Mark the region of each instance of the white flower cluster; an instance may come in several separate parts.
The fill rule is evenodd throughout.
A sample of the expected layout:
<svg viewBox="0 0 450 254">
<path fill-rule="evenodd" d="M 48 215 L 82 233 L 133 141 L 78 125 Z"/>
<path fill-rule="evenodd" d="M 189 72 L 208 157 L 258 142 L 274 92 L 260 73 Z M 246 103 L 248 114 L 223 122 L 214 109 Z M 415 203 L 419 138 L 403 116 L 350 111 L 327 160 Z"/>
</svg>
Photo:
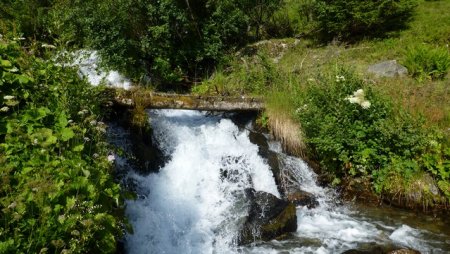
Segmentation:
<svg viewBox="0 0 450 254">
<path fill-rule="evenodd" d="M 337 75 L 336 78 L 336 82 L 342 82 L 346 80 L 344 76 L 342 75 Z"/>
<path fill-rule="evenodd" d="M 369 101 L 364 98 L 365 96 L 363 89 L 359 89 L 353 93 L 353 95 L 346 97 L 345 100 L 347 100 L 351 103 L 360 105 L 363 109 L 367 109 L 370 108 L 371 104 Z"/>
</svg>

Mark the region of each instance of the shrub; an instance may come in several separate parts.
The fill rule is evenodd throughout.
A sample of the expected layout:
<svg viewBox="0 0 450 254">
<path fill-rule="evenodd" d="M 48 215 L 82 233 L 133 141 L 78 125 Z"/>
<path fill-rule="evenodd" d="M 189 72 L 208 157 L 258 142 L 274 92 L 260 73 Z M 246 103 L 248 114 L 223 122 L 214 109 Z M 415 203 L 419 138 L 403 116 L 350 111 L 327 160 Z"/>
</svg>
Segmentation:
<svg viewBox="0 0 450 254">
<path fill-rule="evenodd" d="M 367 1 L 349 0 L 316 0 L 316 17 L 319 23 L 322 38 L 326 40 L 330 40 L 335 38 L 347 40 L 353 40 L 368 36 L 381 36 L 388 32 L 398 30 L 405 26 L 412 16 L 413 11 L 417 4 L 415 0 L 371 0 Z"/>
<path fill-rule="evenodd" d="M 187 1 L 169 0 L 153 1 L 147 0 L 141 1 L 121 0 L 117 1 L 105 0 L 73 1 L 63 0 L 57 2 L 50 13 L 52 18 L 52 31 L 65 42 L 76 42 L 78 46 L 99 49 L 105 62 L 122 71 L 124 70 L 135 76 L 145 71 L 152 75 L 154 81 L 175 83 L 190 78 L 199 78 L 208 73 L 221 58 L 230 50 L 243 45 L 253 38 L 260 38 L 261 30 L 266 24 L 267 20 L 278 7 L 279 0 L 252 1 L 227 0 L 223 1 Z"/>
<path fill-rule="evenodd" d="M 445 189 L 450 179 L 450 161 L 448 155 L 448 148 L 443 143 L 442 135 L 433 130 L 424 129 L 422 119 L 415 118 L 405 111 L 396 108 L 394 104 L 376 92 L 351 72 L 344 70 L 340 70 L 335 77 L 322 76 L 308 84 L 307 88 L 297 99 L 297 107 L 296 114 L 304 131 L 307 145 L 314 150 L 313 154 L 321 163 L 324 169 L 338 177 L 351 176 L 371 176 L 378 193 L 384 190 L 384 182 L 394 168 L 405 182 L 421 172 L 427 172 L 433 175 L 440 183 L 441 190 L 445 193 L 450 201 L 449 189 Z"/>
<path fill-rule="evenodd" d="M 49 61 L 34 57 L 22 51 L 17 43 L 8 43 L 0 40 L 0 231 L 0 253 L 114 253 L 116 246 L 116 238 L 121 236 L 123 220 L 119 185 L 113 181 L 111 158 L 104 134 L 106 126 L 100 121 L 102 115 L 101 103 L 106 100 L 102 89 L 92 87 L 78 78 L 76 71 L 64 68 Z"/>
<path fill-rule="evenodd" d="M 404 63 L 408 70 L 410 74 L 414 77 L 419 80 L 430 79 L 434 80 L 439 79 L 443 79 L 447 73 L 450 68 L 450 54 L 448 49 L 436 47 L 436 48 L 424 45 L 420 45 L 409 49 L 406 54 L 406 58 Z"/>
</svg>

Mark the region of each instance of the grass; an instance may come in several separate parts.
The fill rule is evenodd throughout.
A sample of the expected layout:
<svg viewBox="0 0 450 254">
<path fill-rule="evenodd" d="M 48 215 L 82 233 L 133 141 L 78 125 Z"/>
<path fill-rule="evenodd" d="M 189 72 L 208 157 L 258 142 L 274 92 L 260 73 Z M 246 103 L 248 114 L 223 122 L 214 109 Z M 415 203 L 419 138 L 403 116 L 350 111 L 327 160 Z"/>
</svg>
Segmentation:
<svg viewBox="0 0 450 254">
<path fill-rule="evenodd" d="M 302 156 L 306 154 L 305 137 L 301 130 L 301 123 L 295 120 L 295 113 L 305 105 L 298 105 L 299 97 L 305 96 L 304 91 L 311 88 L 321 76 L 329 76 L 343 68 L 352 70 L 375 93 L 390 100 L 398 112 L 406 111 L 416 119 L 424 118 L 423 129 L 438 129 L 443 136 L 443 147 L 450 146 L 450 74 L 445 75 L 442 80 L 423 79 L 419 80 L 411 76 L 400 78 L 378 78 L 366 72 L 370 65 L 387 60 L 396 60 L 401 64 L 405 63 L 409 48 L 425 45 L 430 48 L 438 48 L 450 50 L 450 1 L 420 1 L 414 19 L 407 29 L 391 34 L 386 38 L 368 39 L 352 44 L 334 42 L 327 45 L 318 45 L 315 41 L 307 39 L 294 40 L 290 38 L 273 40 L 260 44 L 251 45 L 249 51 L 243 50 L 236 55 L 232 64 L 212 75 L 210 79 L 195 88 L 196 91 L 213 94 L 217 93 L 238 95 L 243 94 L 263 95 L 266 99 L 266 111 L 269 126 L 276 137 L 282 141 L 285 148 L 292 149 L 293 153 Z M 391 178 L 385 190 L 407 198 L 414 193 L 412 188 L 406 188 L 407 180 L 403 179 Z M 422 199 L 426 201 L 422 206 L 430 206 L 428 199 Z M 444 187 L 440 190 L 447 193 Z M 421 176 L 419 171 L 417 179 Z M 444 182 L 448 182 L 444 176 Z"/>
</svg>

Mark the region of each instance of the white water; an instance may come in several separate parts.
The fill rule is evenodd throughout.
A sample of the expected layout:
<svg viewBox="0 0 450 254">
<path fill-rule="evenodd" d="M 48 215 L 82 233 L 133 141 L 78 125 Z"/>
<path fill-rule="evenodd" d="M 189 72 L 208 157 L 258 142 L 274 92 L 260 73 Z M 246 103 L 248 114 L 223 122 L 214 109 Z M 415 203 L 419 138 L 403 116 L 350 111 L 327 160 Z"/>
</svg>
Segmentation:
<svg viewBox="0 0 450 254">
<path fill-rule="evenodd" d="M 335 203 L 336 197 L 331 189 L 321 187 L 316 184 L 316 175 L 302 160 L 282 154 L 277 143 L 270 143 L 271 149 L 279 153 L 280 165 L 282 169 L 293 171 L 295 178 L 294 184 L 316 196 L 320 205 L 312 210 L 302 206 L 297 208 L 298 230 L 292 237 L 283 241 L 273 241 L 242 247 L 236 247 L 236 233 L 246 214 L 246 201 L 243 195 L 243 189 L 250 187 L 279 196 L 271 171 L 265 161 L 258 154 L 258 147 L 250 142 L 247 131 L 241 131 L 230 120 L 194 111 L 170 110 L 151 111 L 152 124 L 156 140 L 163 151 L 170 159 L 159 173 L 142 176 L 133 171 L 129 172 L 127 178 L 135 182 L 140 199 L 127 202 L 127 215 L 134 229 L 134 234 L 126 235 L 126 248 L 129 253 L 298 253 L 337 253 L 374 244 L 413 248 L 425 253 L 447 253 L 444 249 L 450 246 L 448 238 L 398 223 L 390 223 L 366 217 L 347 207 Z M 233 173 L 234 178 L 222 179 L 221 170 Z"/>
<path fill-rule="evenodd" d="M 203 114 L 195 111 L 163 110 L 152 113 L 152 126 L 161 149 L 172 158 L 157 174 L 151 174 L 145 177 L 130 173 L 129 177 L 137 182 L 140 194 L 147 198 L 127 202 L 127 213 L 134 227 L 134 234 L 127 236 L 127 248 L 130 253 L 232 253 L 238 227 L 246 215 L 245 203 L 243 199 L 243 190 L 250 187 L 280 196 L 268 166 L 258 154 L 258 147 L 249 141 L 247 132 L 241 132 L 230 120 L 213 117 L 206 118 Z M 221 169 L 235 176 L 232 180 L 221 180 Z"/>
<path fill-rule="evenodd" d="M 72 61 L 66 65 L 74 67 L 72 66 L 78 67 L 78 73 L 81 78 L 86 78 L 89 83 L 94 86 L 97 86 L 104 83 L 107 86 L 118 88 L 126 89 L 126 90 L 130 89 L 132 85 L 130 80 L 121 75 L 118 71 L 110 70 L 108 71 L 100 67 L 99 64 L 101 60 L 96 50 L 78 50 L 68 55 L 64 53 L 61 54 L 60 57 L 66 56 L 72 59 Z"/>
</svg>

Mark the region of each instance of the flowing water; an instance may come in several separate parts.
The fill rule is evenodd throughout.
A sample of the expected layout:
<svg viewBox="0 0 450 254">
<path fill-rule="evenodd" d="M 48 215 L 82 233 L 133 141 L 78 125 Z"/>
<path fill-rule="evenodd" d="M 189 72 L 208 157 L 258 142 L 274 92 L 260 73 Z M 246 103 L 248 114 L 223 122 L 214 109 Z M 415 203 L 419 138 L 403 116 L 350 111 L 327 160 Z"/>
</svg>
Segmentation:
<svg viewBox="0 0 450 254">
<path fill-rule="evenodd" d="M 232 121 L 221 115 L 213 115 L 195 111 L 173 110 L 152 110 L 150 113 L 152 126 L 154 130 L 154 140 L 162 151 L 169 159 L 158 173 L 143 175 L 128 167 L 123 181 L 137 192 L 139 198 L 127 201 L 126 213 L 135 231 L 125 236 L 125 248 L 128 253 L 174 253 L 339 253 L 352 249 L 362 249 L 374 246 L 386 246 L 409 247 L 425 253 L 446 253 L 450 251 L 450 231 L 448 221 L 421 215 L 419 218 L 413 213 L 409 213 L 389 208 L 376 208 L 346 204 L 340 204 L 332 189 L 317 186 L 315 173 L 302 160 L 283 154 L 278 143 L 272 141 L 269 148 L 278 153 L 281 168 L 291 170 L 299 187 L 315 195 L 320 205 L 313 209 L 297 207 L 298 230 L 285 240 L 256 243 L 248 246 L 240 247 L 236 245 L 238 229 L 247 214 L 247 200 L 243 189 L 251 187 L 258 191 L 265 191 L 279 197 L 279 193 L 267 161 L 258 154 L 258 146 L 250 142 L 248 128 L 252 127 L 240 128 Z M 116 162 L 124 167 L 124 159 Z"/>
</svg>

